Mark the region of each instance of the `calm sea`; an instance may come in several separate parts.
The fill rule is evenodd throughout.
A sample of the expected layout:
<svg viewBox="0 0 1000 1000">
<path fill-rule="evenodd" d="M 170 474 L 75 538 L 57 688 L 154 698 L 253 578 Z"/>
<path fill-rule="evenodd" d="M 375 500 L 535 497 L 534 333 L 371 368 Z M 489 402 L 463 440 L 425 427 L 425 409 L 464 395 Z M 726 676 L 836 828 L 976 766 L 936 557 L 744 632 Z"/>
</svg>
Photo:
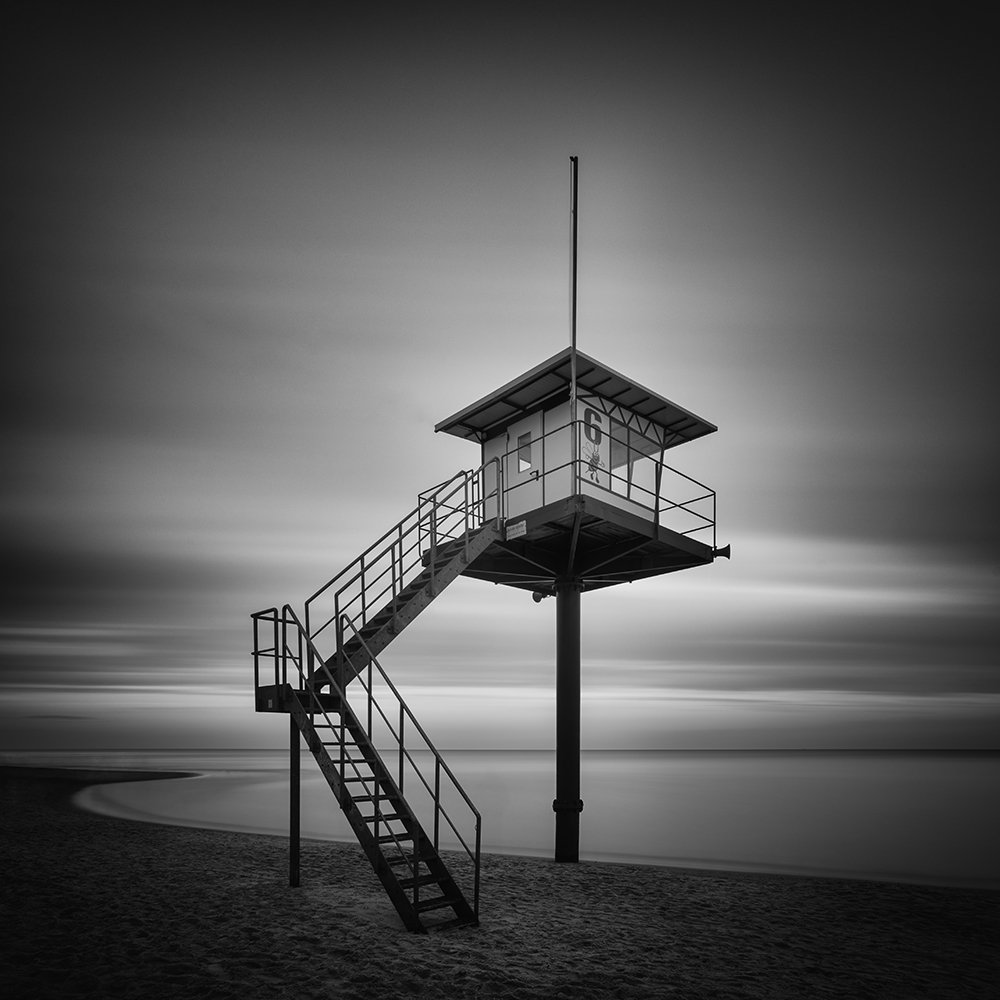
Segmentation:
<svg viewBox="0 0 1000 1000">
<path fill-rule="evenodd" d="M 584 751 L 582 758 L 581 856 L 585 859 L 928 882 L 1000 889 L 1000 752 L 738 751 Z M 287 751 L 197 751 L 0 754 L 0 762 L 198 771 L 198 778 L 94 786 L 80 794 L 78 803 L 89 809 L 141 820 L 279 834 L 288 832 Z M 445 758 L 482 814 L 484 851 L 551 856 L 553 833 L 553 755 L 551 751 L 449 751 Z M 320 839 L 354 839 L 311 757 L 304 752 L 302 762 L 302 835 Z"/>
</svg>

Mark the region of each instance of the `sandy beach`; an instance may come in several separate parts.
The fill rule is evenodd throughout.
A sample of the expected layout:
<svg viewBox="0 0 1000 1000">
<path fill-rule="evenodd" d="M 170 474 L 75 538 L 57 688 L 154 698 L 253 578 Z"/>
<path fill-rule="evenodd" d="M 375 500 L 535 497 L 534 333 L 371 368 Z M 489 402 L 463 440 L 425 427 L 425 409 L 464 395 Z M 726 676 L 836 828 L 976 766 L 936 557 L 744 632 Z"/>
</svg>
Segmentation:
<svg viewBox="0 0 1000 1000">
<path fill-rule="evenodd" d="M 6 997 L 277 998 L 664 998 L 962 998 L 993 998 L 1000 982 L 1000 892 L 831 879 L 708 872 L 619 864 L 556 865 L 546 860 L 490 855 L 484 857 L 481 926 L 418 937 L 405 931 L 361 852 L 353 846 L 307 841 L 303 846 L 301 888 L 288 888 L 286 842 L 280 838 L 139 823 L 84 812 L 71 805 L 71 794 L 90 783 L 135 778 L 135 774 L 0 767 L 3 938 L 0 959 Z"/>
</svg>

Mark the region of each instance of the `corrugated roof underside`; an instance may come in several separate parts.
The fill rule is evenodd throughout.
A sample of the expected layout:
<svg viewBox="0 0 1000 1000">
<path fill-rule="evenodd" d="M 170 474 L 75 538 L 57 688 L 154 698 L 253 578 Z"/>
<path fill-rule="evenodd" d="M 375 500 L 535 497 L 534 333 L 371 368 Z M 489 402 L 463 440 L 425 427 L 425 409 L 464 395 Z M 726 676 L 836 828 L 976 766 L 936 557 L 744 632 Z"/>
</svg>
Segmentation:
<svg viewBox="0 0 1000 1000">
<path fill-rule="evenodd" d="M 479 440 L 499 431 L 522 416 L 552 404 L 568 395 L 571 378 L 571 364 L 568 349 L 438 424 L 435 429 L 466 438 Z M 577 384 L 580 395 L 592 392 L 654 422 L 677 436 L 677 444 L 717 430 L 714 425 L 588 357 L 577 352 Z"/>
</svg>

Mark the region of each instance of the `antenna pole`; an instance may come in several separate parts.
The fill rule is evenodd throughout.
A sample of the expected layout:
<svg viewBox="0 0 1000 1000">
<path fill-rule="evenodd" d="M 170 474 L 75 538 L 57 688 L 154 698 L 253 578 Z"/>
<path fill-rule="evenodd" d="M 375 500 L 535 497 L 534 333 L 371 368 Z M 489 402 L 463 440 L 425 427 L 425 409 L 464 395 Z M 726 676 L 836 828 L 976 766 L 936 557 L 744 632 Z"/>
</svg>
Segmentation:
<svg viewBox="0 0 1000 1000">
<path fill-rule="evenodd" d="M 580 473 L 578 458 L 577 397 L 577 278 L 578 272 L 577 257 L 578 235 L 578 189 L 579 157 L 570 156 L 571 170 L 571 340 L 570 363 L 570 421 L 572 430 L 571 435 L 571 467 L 573 471 L 574 493 L 578 492 Z"/>
</svg>

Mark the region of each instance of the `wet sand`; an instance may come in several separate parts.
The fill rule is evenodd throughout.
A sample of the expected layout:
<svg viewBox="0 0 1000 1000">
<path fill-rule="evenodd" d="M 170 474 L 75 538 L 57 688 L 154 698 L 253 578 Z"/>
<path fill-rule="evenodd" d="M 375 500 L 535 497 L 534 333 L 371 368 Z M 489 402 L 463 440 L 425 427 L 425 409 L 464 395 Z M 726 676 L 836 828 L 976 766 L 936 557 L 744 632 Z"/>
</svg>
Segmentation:
<svg viewBox="0 0 1000 1000">
<path fill-rule="evenodd" d="M 557 865 L 541 859 L 488 855 L 483 860 L 481 926 L 421 936 L 406 933 L 359 847 L 304 841 L 301 888 L 288 888 L 286 843 L 282 838 L 147 824 L 83 812 L 69 802 L 73 793 L 91 782 L 132 779 L 134 774 L 0 767 L 0 981 L 9 997 L 262 998 L 567 998 L 841 998 L 993 1000 L 1000 989 L 1000 892 L 820 878 L 709 872 L 620 864 Z"/>
</svg>

